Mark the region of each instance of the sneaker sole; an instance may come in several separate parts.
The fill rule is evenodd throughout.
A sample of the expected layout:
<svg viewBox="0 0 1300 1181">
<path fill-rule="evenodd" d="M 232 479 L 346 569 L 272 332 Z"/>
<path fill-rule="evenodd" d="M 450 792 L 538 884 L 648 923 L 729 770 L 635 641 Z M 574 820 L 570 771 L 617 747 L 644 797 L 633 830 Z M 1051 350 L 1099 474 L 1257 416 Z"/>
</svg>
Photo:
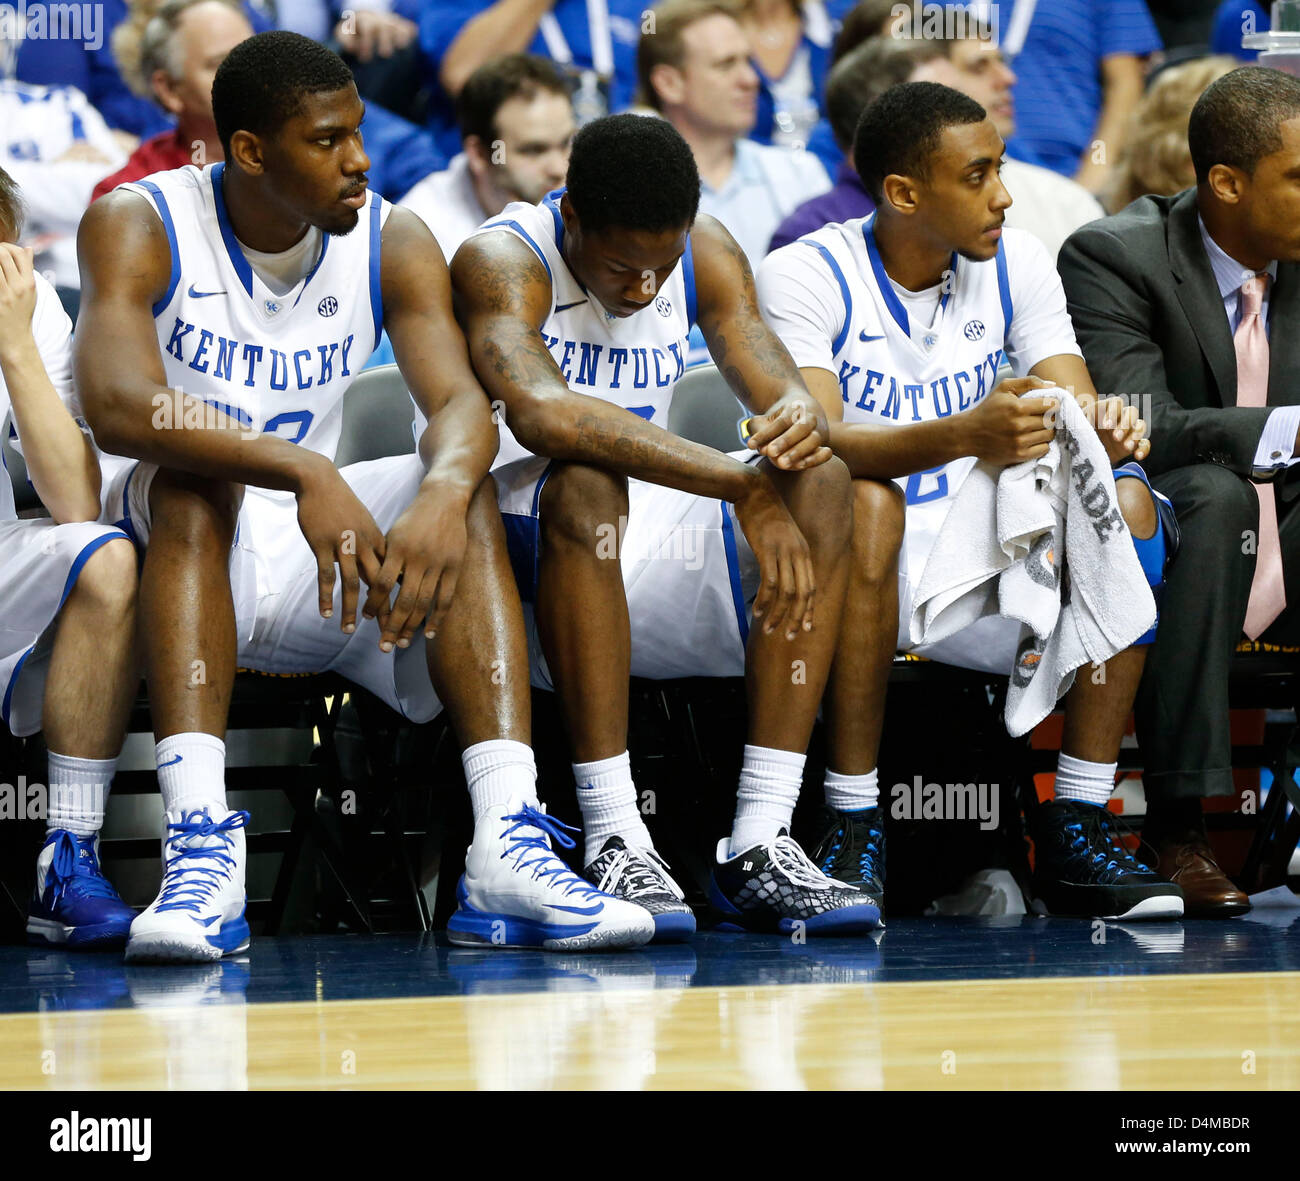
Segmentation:
<svg viewBox="0 0 1300 1181">
<path fill-rule="evenodd" d="M 812 936 L 827 937 L 868 933 L 883 926 L 878 907 L 855 906 L 810 917 L 804 920 L 781 917 L 775 919 L 770 915 L 757 913 L 721 914 L 715 926 L 716 930 L 725 932 L 790 935 L 801 934 Z"/>
<path fill-rule="evenodd" d="M 1039 897 L 1033 900 L 1032 909 L 1035 914 L 1044 917 L 1089 918 L 1110 921 L 1139 920 L 1156 921 L 1182 918 L 1184 914 L 1184 898 L 1175 896 L 1161 895 L 1142 899 L 1126 911 L 1110 914 L 1099 914 L 1063 911 L 1052 911 Z"/>
<path fill-rule="evenodd" d="M 211 962 L 246 951 L 250 945 L 250 935 L 247 922 L 241 917 L 225 924 L 217 935 L 199 938 L 180 932 L 157 932 L 133 935 L 128 940 L 124 957 L 127 962 L 150 962 L 161 963 L 184 962 Z"/>
<path fill-rule="evenodd" d="M 628 948 L 642 946 L 653 938 L 655 931 L 653 920 L 647 911 L 644 923 L 629 927 L 572 924 L 568 925 L 542 923 L 518 916 L 480 912 L 463 904 L 449 920 L 446 931 L 449 941 L 459 946 L 570 951 Z"/>
<path fill-rule="evenodd" d="M 29 917 L 26 926 L 28 942 L 35 945 L 56 946 L 89 950 L 121 947 L 126 943 L 130 924 L 108 923 L 91 926 L 67 926 L 56 921 Z"/>
<path fill-rule="evenodd" d="M 653 943 L 668 943 L 679 942 L 689 939 L 696 933 L 697 927 L 695 916 L 690 912 L 667 912 L 653 915 L 654 925 Z"/>
</svg>

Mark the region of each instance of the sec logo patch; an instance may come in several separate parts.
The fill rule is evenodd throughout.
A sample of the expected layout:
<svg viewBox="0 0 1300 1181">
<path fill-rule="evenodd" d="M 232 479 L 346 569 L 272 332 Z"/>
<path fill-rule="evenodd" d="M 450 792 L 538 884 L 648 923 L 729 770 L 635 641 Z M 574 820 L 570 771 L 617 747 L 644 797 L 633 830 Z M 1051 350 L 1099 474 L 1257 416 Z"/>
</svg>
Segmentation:
<svg viewBox="0 0 1300 1181">
<path fill-rule="evenodd" d="M 338 302 L 333 296 L 325 296 L 318 304 L 318 311 L 321 316 L 326 318 L 334 316 L 338 309 Z"/>
<path fill-rule="evenodd" d="M 966 323 L 963 330 L 964 337 L 971 341 L 979 341 L 985 334 L 985 326 L 981 321 L 973 320 Z"/>
</svg>

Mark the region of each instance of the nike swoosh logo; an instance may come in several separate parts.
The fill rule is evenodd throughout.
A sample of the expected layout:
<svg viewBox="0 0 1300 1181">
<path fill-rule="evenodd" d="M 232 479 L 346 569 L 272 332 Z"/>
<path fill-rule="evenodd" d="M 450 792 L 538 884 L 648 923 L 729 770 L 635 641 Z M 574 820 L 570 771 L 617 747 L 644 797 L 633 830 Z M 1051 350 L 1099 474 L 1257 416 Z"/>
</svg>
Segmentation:
<svg viewBox="0 0 1300 1181">
<path fill-rule="evenodd" d="M 864 331 L 860 333 L 859 339 L 863 342 L 869 342 L 884 339 L 884 335 L 869 335 Z"/>
<path fill-rule="evenodd" d="M 219 291 L 199 292 L 192 283 L 188 289 L 188 293 L 191 298 L 203 298 L 211 296 L 226 294 L 224 290 Z"/>
<path fill-rule="evenodd" d="M 204 927 L 210 927 L 220 916 L 215 914 L 205 919 L 199 920 Z"/>
<path fill-rule="evenodd" d="M 160 769 L 177 764 L 183 761 L 183 756 L 177 755 L 175 757 L 164 763 L 158 765 L 158 769 Z"/>
<path fill-rule="evenodd" d="M 587 908 L 565 906 L 554 904 L 547 904 L 550 909 L 586 916 L 593 916 L 599 914 L 603 909 L 603 903 L 597 903 L 593 907 Z"/>
<path fill-rule="evenodd" d="M 571 303 L 557 306 L 554 310 L 555 315 L 556 314 L 587 303 L 587 299 L 582 299 L 584 300 L 575 301 Z"/>
</svg>

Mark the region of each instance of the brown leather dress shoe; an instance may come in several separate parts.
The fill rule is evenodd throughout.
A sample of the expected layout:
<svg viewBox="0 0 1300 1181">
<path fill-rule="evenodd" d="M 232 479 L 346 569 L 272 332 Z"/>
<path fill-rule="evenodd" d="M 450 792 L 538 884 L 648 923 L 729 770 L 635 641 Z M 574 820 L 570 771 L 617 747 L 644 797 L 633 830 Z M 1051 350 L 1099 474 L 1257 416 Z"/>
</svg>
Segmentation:
<svg viewBox="0 0 1300 1181">
<path fill-rule="evenodd" d="M 1220 869 L 1204 834 L 1193 830 L 1173 834 L 1153 842 L 1157 857 L 1156 869 L 1159 874 L 1180 887 L 1184 894 L 1184 918 L 1226 918 L 1243 914 L 1251 909 L 1248 896 L 1234 885 Z"/>
</svg>

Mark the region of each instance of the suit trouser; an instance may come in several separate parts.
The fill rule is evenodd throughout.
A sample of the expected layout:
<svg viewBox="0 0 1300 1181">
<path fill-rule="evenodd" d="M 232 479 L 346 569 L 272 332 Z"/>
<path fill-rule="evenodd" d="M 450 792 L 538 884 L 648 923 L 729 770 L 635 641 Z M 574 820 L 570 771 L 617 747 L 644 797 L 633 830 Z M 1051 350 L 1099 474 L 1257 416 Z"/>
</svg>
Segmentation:
<svg viewBox="0 0 1300 1181">
<path fill-rule="evenodd" d="M 1169 567 L 1155 644 L 1151 647 L 1135 704 L 1137 734 L 1144 761 L 1143 781 L 1149 799 L 1234 794 L 1228 705 L 1230 664 L 1242 631 L 1256 561 L 1253 542 L 1258 530 L 1258 498 L 1247 480 L 1220 465 L 1206 463 L 1175 469 L 1153 478 L 1152 485 L 1171 499 L 1177 514 L 1181 538 L 1178 556 Z M 1278 499 L 1279 525 L 1289 602 L 1300 602 L 1300 507 Z M 1260 639 L 1271 643 L 1295 643 L 1300 637 L 1300 610 L 1288 608 Z"/>
</svg>

